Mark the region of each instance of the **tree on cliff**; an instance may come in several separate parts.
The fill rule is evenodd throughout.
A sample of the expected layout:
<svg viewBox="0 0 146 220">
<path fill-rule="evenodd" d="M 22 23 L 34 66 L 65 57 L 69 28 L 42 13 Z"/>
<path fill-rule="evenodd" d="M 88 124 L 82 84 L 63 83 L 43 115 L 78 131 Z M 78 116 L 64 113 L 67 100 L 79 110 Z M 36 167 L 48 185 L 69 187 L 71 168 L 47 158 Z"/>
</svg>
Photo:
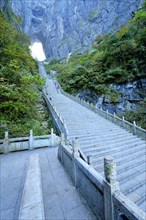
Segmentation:
<svg viewBox="0 0 146 220">
<path fill-rule="evenodd" d="M 29 42 L 27 37 L 13 27 L 9 19 L 1 9 L 0 12 L 0 79 L 1 83 L 0 87 L 1 101 L 0 109 L 1 131 L 8 130 L 14 135 L 22 135 L 29 132 L 29 129 L 38 127 L 37 128 L 41 127 L 40 122 L 40 116 L 37 109 L 36 104 L 39 99 L 39 95 L 38 90 L 43 86 L 43 81 L 38 74 L 36 64 L 30 55 L 28 47 Z"/>
</svg>

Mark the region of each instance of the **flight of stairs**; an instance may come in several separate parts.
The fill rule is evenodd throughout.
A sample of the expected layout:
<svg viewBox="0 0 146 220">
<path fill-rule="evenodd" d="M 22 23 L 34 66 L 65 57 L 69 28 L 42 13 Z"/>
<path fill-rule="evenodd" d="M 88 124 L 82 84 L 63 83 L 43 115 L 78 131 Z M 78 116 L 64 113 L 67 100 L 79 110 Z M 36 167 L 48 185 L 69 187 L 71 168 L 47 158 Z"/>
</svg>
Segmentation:
<svg viewBox="0 0 146 220">
<path fill-rule="evenodd" d="M 103 161 L 104 157 L 110 155 L 114 157 L 116 162 L 117 168 L 117 178 L 120 184 L 120 188 L 122 192 L 142 209 L 146 212 L 146 142 L 111 122 L 102 117 L 79 104 L 66 97 L 56 90 L 53 80 L 47 79 L 46 85 L 52 100 L 51 100 L 57 111 L 65 121 L 68 132 L 68 140 L 71 141 L 77 137 L 79 138 L 80 146 L 83 152 L 86 156 L 90 155 L 92 158 L 93 167 L 100 173 L 104 175 L 103 168 Z"/>
</svg>

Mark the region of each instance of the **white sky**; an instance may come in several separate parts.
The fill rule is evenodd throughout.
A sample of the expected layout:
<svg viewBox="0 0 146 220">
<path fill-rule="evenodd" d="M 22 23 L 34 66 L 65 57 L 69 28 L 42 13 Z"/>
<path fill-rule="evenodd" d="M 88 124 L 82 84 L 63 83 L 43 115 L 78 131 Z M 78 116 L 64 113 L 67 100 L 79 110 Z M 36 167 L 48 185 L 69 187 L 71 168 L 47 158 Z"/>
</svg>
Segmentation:
<svg viewBox="0 0 146 220">
<path fill-rule="evenodd" d="M 37 60 L 39 61 L 43 61 L 47 58 L 46 57 L 44 53 L 43 47 L 41 42 L 35 42 L 28 48 L 30 48 L 32 57 Z"/>
</svg>

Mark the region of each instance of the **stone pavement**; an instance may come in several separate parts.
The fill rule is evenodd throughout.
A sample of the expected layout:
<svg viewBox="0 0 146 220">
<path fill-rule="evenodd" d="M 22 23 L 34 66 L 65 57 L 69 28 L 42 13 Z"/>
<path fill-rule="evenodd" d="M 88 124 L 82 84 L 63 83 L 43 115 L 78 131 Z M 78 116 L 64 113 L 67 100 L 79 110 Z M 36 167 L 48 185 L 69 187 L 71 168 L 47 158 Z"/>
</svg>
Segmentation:
<svg viewBox="0 0 146 220">
<path fill-rule="evenodd" d="M 0 155 L 0 220 L 14 220 L 18 219 L 20 205 L 26 172 L 30 155 L 38 153 L 40 161 L 40 165 L 42 176 L 42 180 L 43 194 L 45 214 L 45 219 L 52 220 L 92 220 L 97 219 L 89 207 L 86 201 L 79 193 L 74 187 L 70 178 L 67 174 L 57 158 L 57 148 L 46 148 L 30 151 L 25 151 L 13 153 L 6 155 Z M 28 220 L 33 220 L 32 218 Z"/>
<path fill-rule="evenodd" d="M 71 143 L 77 136 L 79 139 L 80 146 L 85 156 L 92 156 L 92 163 L 93 167 L 97 170 L 97 172 L 104 176 L 104 157 L 111 155 L 115 160 L 117 168 L 117 179 L 120 184 L 120 188 L 123 193 L 138 206 L 146 212 L 146 141 L 145 141 L 120 127 L 97 114 L 72 100 L 64 95 L 57 91 L 56 86 L 56 81 L 48 77 L 42 64 L 41 66 L 40 64 L 39 69 L 40 74 L 46 78 L 46 85 L 45 90 L 48 100 L 51 96 L 51 101 L 58 114 L 64 121 L 66 125 L 67 131 L 67 138 Z"/>
</svg>

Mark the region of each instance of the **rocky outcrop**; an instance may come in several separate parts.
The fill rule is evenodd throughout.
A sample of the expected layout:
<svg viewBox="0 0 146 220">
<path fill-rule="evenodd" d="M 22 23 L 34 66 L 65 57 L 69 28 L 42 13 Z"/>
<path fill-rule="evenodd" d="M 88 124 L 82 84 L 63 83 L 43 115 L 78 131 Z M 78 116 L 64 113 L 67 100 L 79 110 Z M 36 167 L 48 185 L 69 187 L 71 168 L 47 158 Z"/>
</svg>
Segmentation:
<svg viewBox="0 0 146 220">
<path fill-rule="evenodd" d="M 142 102 L 146 96 L 146 79 L 142 79 L 140 80 L 124 84 L 116 85 L 110 85 L 110 90 L 116 94 L 116 98 L 115 96 L 113 100 L 112 93 L 110 94 L 112 95 L 103 95 L 99 97 L 98 97 L 95 95 L 91 94 L 91 92 L 89 91 L 84 91 L 81 93 L 79 95 L 80 98 L 94 103 L 97 107 L 101 108 L 101 106 L 104 110 L 108 110 L 111 113 L 118 113 L 128 111 L 135 111 L 141 100 Z"/>
<path fill-rule="evenodd" d="M 15 13 L 23 18 L 22 28 L 24 32 L 30 36 L 32 42 L 37 41 L 42 42 L 47 57 L 63 57 L 68 55 L 68 53 L 74 52 L 81 51 L 85 50 L 93 41 L 98 35 L 104 34 L 108 32 L 113 32 L 132 17 L 134 12 L 139 8 L 143 0 L 18 0 L 10 0 L 11 5 L 12 9 Z"/>
</svg>

